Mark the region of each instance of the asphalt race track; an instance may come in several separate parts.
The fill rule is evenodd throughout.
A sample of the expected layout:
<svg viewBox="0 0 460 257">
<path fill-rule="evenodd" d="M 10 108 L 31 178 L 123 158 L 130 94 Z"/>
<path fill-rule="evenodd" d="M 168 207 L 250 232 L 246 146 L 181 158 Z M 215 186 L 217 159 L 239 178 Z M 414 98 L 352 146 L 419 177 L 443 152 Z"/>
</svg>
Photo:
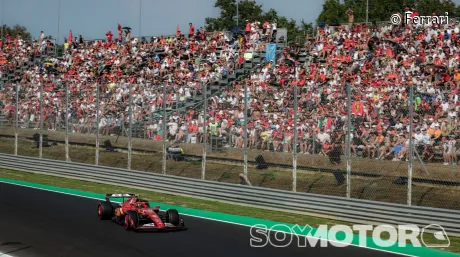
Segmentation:
<svg viewBox="0 0 460 257">
<path fill-rule="evenodd" d="M 293 257 L 297 256 L 354 257 L 366 257 L 401 256 L 394 254 L 349 246 L 338 248 L 331 246 L 326 248 L 314 247 L 298 247 L 293 242 L 290 247 L 282 248 L 269 247 L 257 248 L 251 248 L 249 244 L 250 238 L 250 229 L 246 227 L 191 217 L 183 216 L 186 225 L 190 229 L 186 231 L 163 233 L 139 233 L 128 231 L 111 221 L 99 221 L 96 212 L 98 200 L 94 200 L 24 187 L 0 183 L 0 256 L 7 255 L 18 257 L 77 257 L 96 256 L 100 257 L 153 256 L 201 256 L 236 257 L 251 256 L 275 257 L 286 256 Z"/>
</svg>

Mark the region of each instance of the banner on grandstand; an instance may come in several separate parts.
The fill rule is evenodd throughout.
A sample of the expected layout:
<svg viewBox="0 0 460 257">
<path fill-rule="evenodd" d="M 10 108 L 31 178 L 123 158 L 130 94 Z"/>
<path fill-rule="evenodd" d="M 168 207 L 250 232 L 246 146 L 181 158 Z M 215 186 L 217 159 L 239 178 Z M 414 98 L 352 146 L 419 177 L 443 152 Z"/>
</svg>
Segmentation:
<svg viewBox="0 0 460 257">
<path fill-rule="evenodd" d="M 276 62 L 276 44 L 266 44 L 266 60 L 269 61 L 273 61 L 274 65 Z"/>
</svg>

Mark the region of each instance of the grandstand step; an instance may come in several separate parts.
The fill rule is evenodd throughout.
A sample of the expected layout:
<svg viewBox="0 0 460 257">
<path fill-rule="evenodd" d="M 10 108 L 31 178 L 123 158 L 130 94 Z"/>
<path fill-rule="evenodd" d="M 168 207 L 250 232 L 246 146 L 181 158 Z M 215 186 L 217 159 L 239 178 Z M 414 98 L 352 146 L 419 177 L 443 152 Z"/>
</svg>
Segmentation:
<svg viewBox="0 0 460 257">
<path fill-rule="evenodd" d="M 219 81 L 219 85 L 227 85 L 228 83 L 228 79 L 224 79 Z M 211 88 L 213 87 L 212 85 Z"/>
</svg>

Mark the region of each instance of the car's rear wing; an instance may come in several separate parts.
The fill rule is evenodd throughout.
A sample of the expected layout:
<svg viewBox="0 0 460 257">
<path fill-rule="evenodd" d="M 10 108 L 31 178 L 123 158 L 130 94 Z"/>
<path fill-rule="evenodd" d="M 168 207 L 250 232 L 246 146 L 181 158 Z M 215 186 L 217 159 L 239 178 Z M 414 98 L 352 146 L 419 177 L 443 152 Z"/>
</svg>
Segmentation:
<svg viewBox="0 0 460 257">
<path fill-rule="evenodd" d="M 124 202 L 124 198 L 126 198 L 135 197 L 136 195 L 137 194 L 129 193 L 124 193 L 122 194 L 106 194 L 106 195 L 105 199 L 108 200 L 111 198 L 122 198 Z"/>
</svg>

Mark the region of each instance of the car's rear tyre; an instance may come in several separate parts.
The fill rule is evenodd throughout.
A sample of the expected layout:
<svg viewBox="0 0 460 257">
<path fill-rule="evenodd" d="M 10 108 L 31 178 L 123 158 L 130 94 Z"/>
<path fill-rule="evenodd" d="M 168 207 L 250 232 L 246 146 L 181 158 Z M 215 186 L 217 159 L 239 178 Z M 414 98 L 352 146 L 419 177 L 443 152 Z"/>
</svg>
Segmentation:
<svg viewBox="0 0 460 257">
<path fill-rule="evenodd" d="M 109 202 L 100 202 L 98 206 L 98 211 L 97 209 L 99 219 L 102 220 L 106 220 L 112 218 L 114 214 L 114 212 L 112 204 Z"/>
<path fill-rule="evenodd" d="M 125 221 L 124 226 L 125 230 L 134 230 L 138 225 L 138 215 L 136 211 L 128 211 L 128 212 L 125 216 Z"/>
<path fill-rule="evenodd" d="M 168 209 L 166 212 L 165 217 L 166 215 L 166 221 L 167 223 L 171 223 L 172 225 L 177 226 L 180 224 L 180 217 L 178 211 L 174 209 Z"/>
</svg>

